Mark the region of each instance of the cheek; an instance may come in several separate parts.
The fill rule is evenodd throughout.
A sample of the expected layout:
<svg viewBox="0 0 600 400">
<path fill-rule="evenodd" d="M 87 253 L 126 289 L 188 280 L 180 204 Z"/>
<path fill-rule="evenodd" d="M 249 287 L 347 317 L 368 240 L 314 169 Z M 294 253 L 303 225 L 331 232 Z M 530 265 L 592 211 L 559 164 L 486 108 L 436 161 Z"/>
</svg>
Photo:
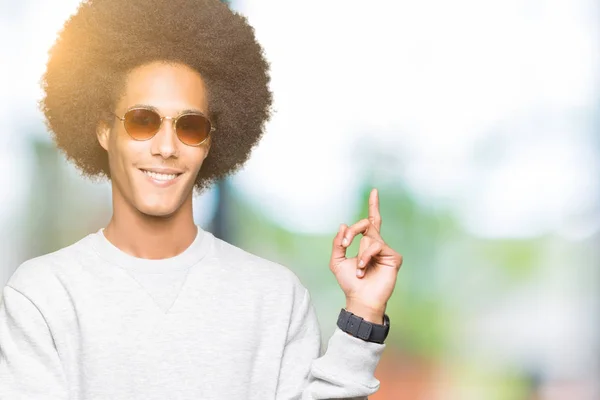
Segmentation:
<svg viewBox="0 0 600 400">
<path fill-rule="evenodd" d="M 114 129 L 111 133 L 109 140 L 109 153 L 113 160 L 114 161 L 118 160 L 123 152 L 123 148 L 125 144 L 122 139 L 122 132 L 119 131 L 119 129 Z"/>
<path fill-rule="evenodd" d="M 112 159 L 111 164 L 115 167 L 121 169 L 127 169 L 135 160 L 139 160 L 144 152 L 148 152 L 148 142 L 135 141 L 130 139 L 125 132 L 117 132 L 110 138 L 112 139 L 109 153 Z"/>
<path fill-rule="evenodd" d="M 200 169 L 207 153 L 206 148 L 203 147 L 199 148 L 192 148 L 186 149 L 182 153 L 181 161 L 185 161 L 185 163 L 189 169 L 197 173 Z"/>
</svg>

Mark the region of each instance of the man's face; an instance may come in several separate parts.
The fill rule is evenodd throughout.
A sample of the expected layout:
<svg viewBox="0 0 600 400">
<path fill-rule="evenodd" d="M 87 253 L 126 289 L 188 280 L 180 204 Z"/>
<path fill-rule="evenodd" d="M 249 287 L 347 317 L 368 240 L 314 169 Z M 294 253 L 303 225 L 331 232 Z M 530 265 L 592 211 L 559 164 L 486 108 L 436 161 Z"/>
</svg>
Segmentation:
<svg viewBox="0 0 600 400">
<path fill-rule="evenodd" d="M 101 126 L 98 130 L 98 140 L 108 154 L 115 206 L 119 203 L 125 202 L 144 214 L 154 216 L 169 216 L 179 209 L 186 200 L 190 202 L 196 178 L 210 147 L 210 137 L 199 146 L 189 146 L 178 140 L 172 119 L 164 119 L 160 129 L 152 139 L 142 141 L 134 140 L 125 130 L 123 122 L 116 118 L 111 128 Z M 208 115 L 207 93 L 203 80 L 197 72 L 184 65 L 176 64 L 152 63 L 138 67 L 129 73 L 123 95 L 118 101 L 114 113 L 120 117 L 129 109 L 136 106 L 151 106 L 163 117 L 175 117 L 185 110 L 194 110 Z"/>
</svg>

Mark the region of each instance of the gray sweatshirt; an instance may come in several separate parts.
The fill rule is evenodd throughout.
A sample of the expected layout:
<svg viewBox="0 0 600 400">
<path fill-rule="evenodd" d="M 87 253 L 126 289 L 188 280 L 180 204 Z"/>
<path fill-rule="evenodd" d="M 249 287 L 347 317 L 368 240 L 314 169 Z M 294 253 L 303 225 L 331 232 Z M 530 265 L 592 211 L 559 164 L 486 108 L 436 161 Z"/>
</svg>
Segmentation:
<svg viewBox="0 0 600 400">
<path fill-rule="evenodd" d="M 175 257 L 159 260 L 142 259 L 128 255 L 110 243 L 100 230 L 63 249 L 28 261 L 19 266 L 4 288 L 0 308 L 0 400 L 89 400 L 308 399 L 364 399 L 378 390 L 380 384 L 373 374 L 386 345 L 365 342 L 336 329 L 329 340 L 326 353 L 322 354 L 319 324 L 309 293 L 295 274 L 285 267 L 244 251 L 198 227 L 198 235 L 190 247 Z"/>
</svg>

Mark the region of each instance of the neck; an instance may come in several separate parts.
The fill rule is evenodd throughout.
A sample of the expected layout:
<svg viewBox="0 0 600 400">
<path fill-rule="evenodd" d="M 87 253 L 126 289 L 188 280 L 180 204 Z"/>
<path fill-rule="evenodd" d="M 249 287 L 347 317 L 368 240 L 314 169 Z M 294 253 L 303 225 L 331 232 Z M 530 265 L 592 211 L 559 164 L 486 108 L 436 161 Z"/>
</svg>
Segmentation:
<svg viewBox="0 0 600 400">
<path fill-rule="evenodd" d="M 142 213 L 124 199 L 113 192 L 113 215 L 104 231 L 104 235 L 114 246 L 135 257 L 147 259 L 163 259 L 173 257 L 181 253 L 190 246 L 196 237 L 198 229 L 193 221 L 192 200 L 192 192 L 178 210 L 168 216 L 161 217 L 147 215 Z"/>
</svg>

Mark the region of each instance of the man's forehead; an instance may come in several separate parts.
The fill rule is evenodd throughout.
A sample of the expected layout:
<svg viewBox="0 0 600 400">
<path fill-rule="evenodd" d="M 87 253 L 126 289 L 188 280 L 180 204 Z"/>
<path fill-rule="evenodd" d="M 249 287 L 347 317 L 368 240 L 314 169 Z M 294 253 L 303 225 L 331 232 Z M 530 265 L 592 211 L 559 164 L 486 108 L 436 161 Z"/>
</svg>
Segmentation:
<svg viewBox="0 0 600 400">
<path fill-rule="evenodd" d="M 197 112 L 207 113 L 208 104 L 206 88 L 200 74 L 188 67 L 176 64 L 155 63 L 139 67 L 131 71 L 127 78 L 123 95 L 119 102 L 119 108 L 130 109 L 137 105 L 142 106 L 150 106 L 158 111 L 170 114 L 175 113 L 181 113 L 187 110 Z"/>
</svg>

